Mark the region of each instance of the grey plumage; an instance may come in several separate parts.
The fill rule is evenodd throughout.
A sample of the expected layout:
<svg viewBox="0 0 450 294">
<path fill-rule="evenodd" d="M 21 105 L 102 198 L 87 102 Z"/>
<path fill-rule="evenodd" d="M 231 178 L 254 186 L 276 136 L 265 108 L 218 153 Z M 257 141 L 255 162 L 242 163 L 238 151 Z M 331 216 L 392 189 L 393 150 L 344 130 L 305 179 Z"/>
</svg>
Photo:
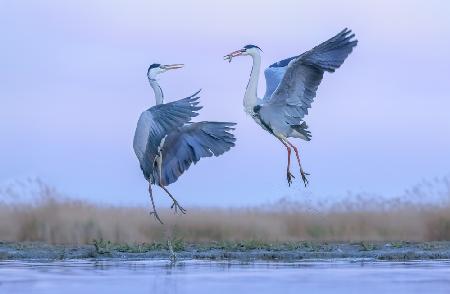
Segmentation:
<svg viewBox="0 0 450 294">
<path fill-rule="evenodd" d="M 169 103 L 163 103 L 164 96 L 155 76 L 170 69 L 182 68 L 182 64 L 168 65 L 153 64 L 149 68 L 147 74 L 150 83 L 155 93 L 156 105 L 143 112 L 138 120 L 133 143 L 133 147 L 144 175 L 149 184 L 149 192 L 153 208 L 152 214 L 162 223 L 156 211 L 151 186 L 155 184 L 161 187 L 173 201 L 172 208 L 185 213 L 184 209 L 178 203 L 165 186 L 172 184 L 193 164 L 197 163 L 202 157 L 218 156 L 224 153 L 234 146 L 235 139 L 232 133 L 234 123 L 224 122 L 190 122 L 192 118 L 197 116 L 199 111 L 202 107 L 198 105 L 199 91 L 189 97 Z"/>
<path fill-rule="evenodd" d="M 288 156 L 287 175 L 288 185 L 292 180 L 293 176 L 290 171 L 290 161 L 291 147 L 294 151 L 300 168 L 300 172 L 305 185 L 308 183 L 306 175 L 309 175 L 302 170 L 298 149 L 287 139 L 291 137 L 303 139 L 307 141 L 311 140 L 311 134 L 304 119 L 314 99 L 325 72 L 333 72 L 340 67 L 356 45 L 355 35 L 348 29 L 344 29 L 338 34 L 303 54 L 282 60 L 271 65 L 264 72 L 266 80 L 266 91 L 262 100 L 257 97 L 257 93 L 260 65 L 261 65 L 260 48 L 254 45 L 248 45 L 225 56 L 224 59 L 229 61 L 238 56 L 252 56 L 253 65 L 244 98 L 244 107 L 246 112 L 264 129 L 276 137 L 286 147 Z"/>
<path fill-rule="evenodd" d="M 231 132 L 235 123 L 225 122 L 212 122 L 206 121 L 194 123 L 190 123 L 191 119 L 196 116 L 202 107 L 198 105 L 199 91 L 189 97 L 169 103 L 156 105 L 143 112 L 139 119 L 135 134 L 133 146 L 145 178 L 152 184 L 162 185 L 166 186 L 172 184 L 193 163 L 197 163 L 202 157 L 219 156 L 234 146 L 235 138 Z M 156 160 L 159 155 L 162 159 L 162 177 L 159 176 L 159 171 Z M 145 148 L 141 148 L 145 140 Z"/>
<path fill-rule="evenodd" d="M 303 135 L 300 136 L 291 130 L 293 126 L 301 125 L 303 117 L 307 114 L 315 97 L 318 87 L 322 80 L 324 72 L 333 72 L 342 65 L 346 58 L 357 44 L 357 40 L 351 40 L 354 36 L 349 29 L 344 29 L 340 33 L 328 40 L 308 51 L 298 56 L 286 59 L 273 64 L 265 70 L 265 74 L 267 87 L 259 112 L 262 120 L 274 126 L 277 126 L 280 132 L 287 137 L 299 137 L 306 139 Z"/>
<path fill-rule="evenodd" d="M 180 175 L 189 168 L 192 163 L 196 164 L 202 157 L 220 156 L 234 146 L 235 138 L 230 132 L 235 123 L 223 122 L 212 122 L 204 121 L 186 125 L 172 132 L 166 137 L 162 153 L 163 163 L 162 168 L 161 183 L 164 185 L 169 185 L 177 180 Z M 160 176 L 154 170 L 154 178 Z"/>
<path fill-rule="evenodd" d="M 133 147 L 140 163 L 141 168 L 144 174 L 145 178 L 153 184 L 157 183 L 154 178 L 150 178 L 153 173 L 155 159 L 158 156 L 161 140 L 169 134 L 190 121 L 194 117 L 198 115 L 197 111 L 203 107 L 198 106 L 198 92 L 186 98 L 176 101 L 168 103 L 156 105 L 143 112 L 140 117 L 137 125 Z"/>
<path fill-rule="evenodd" d="M 308 131 L 308 127 L 306 123 L 307 122 L 303 122 L 299 125 L 293 125 L 291 126 L 292 128 L 303 136 L 304 136 L 304 140 L 309 141 L 311 140 L 311 133 L 312 132 Z"/>
</svg>

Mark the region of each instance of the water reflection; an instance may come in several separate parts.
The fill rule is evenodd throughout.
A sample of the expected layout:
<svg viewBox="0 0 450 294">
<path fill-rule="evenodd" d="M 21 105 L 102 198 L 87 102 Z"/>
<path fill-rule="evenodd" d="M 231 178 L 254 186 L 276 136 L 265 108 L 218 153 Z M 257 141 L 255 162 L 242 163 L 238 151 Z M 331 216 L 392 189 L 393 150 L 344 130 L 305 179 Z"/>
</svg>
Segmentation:
<svg viewBox="0 0 450 294">
<path fill-rule="evenodd" d="M 81 261 L 42 262 L 26 262 L 8 261 L 0 262 L 0 293 L 108 293 L 215 293 L 230 293 L 237 291 L 244 293 L 313 293 L 384 293 L 388 292 L 403 293 L 450 293 L 450 261 L 385 262 L 337 260 L 333 261 L 308 261 L 296 263 L 273 263 L 259 262 L 251 263 L 195 261 L 182 261 L 174 265 L 165 260 L 141 260 L 131 261 L 127 260 Z"/>
</svg>

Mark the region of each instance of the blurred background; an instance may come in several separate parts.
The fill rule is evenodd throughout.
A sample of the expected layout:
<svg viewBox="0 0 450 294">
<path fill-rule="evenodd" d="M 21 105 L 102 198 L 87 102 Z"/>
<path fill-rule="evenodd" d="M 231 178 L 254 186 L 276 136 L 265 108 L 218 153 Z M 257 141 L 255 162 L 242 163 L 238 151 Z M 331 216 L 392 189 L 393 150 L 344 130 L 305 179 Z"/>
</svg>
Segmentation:
<svg viewBox="0 0 450 294">
<path fill-rule="evenodd" d="M 186 63 L 185 69 L 161 75 L 160 82 L 168 101 L 183 98 L 202 88 L 201 103 L 204 107 L 198 119 L 236 121 L 237 146 L 222 157 L 203 160 L 169 188 L 186 207 L 237 207 L 272 203 L 281 198 L 293 201 L 339 201 L 352 195 L 364 193 L 390 199 L 407 195 L 406 190 L 420 183 L 433 186 L 436 181 L 448 191 L 445 179 L 450 173 L 450 118 L 449 114 L 450 70 L 450 2 L 437 0 L 425 1 L 249 1 L 11 1 L 0 1 L 0 34 L 2 38 L 0 50 L 0 185 L 4 197 L 26 195 L 41 180 L 72 198 L 110 205 L 148 205 L 147 187 L 132 149 L 133 133 L 140 113 L 154 104 L 153 94 L 145 75 L 150 63 Z M 236 59 L 230 65 L 222 59 L 223 55 L 250 43 L 262 47 L 264 68 L 276 61 L 304 52 L 345 28 L 352 28 L 359 41 L 359 45 L 335 74 L 325 76 L 307 120 L 314 139 L 309 142 L 298 141 L 305 170 L 310 173 L 310 186 L 304 188 L 298 178 L 293 186 L 288 187 L 285 178 L 285 149 L 243 113 L 242 100 L 251 67 L 250 59 Z M 161 206 L 170 204 L 159 190 L 156 203 Z M 417 198 L 436 201 L 435 194 L 430 193 Z M 264 93 L 264 81 L 260 85 L 260 96 Z"/>
</svg>

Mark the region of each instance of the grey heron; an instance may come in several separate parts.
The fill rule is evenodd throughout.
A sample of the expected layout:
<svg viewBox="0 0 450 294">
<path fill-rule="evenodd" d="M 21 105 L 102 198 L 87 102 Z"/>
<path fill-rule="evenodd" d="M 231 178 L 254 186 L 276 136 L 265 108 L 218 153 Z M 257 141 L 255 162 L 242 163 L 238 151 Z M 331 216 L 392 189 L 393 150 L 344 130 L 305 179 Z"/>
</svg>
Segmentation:
<svg viewBox="0 0 450 294">
<path fill-rule="evenodd" d="M 266 82 L 266 92 L 262 99 L 258 98 L 257 93 L 262 51 L 258 46 L 248 45 L 223 57 L 230 62 L 236 56 L 250 56 L 253 60 L 253 65 L 245 93 L 243 102 L 245 112 L 251 116 L 260 126 L 278 139 L 286 147 L 288 156 L 287 173 L 287 179 L 289 186 L 294 178 L 290 170 L 290 162 L 291 148 L 294 150 L 300 170 L 301 176 L 306 187 L 308 182 L 306 173 L 302 167 L 297 147 L 287 139 L 291 137 L 309 141 L 312 137 L 304 118 L 307 114 L 325 72 L 333 72 L 342 65 L 344 61 L 358 43 L 353 33 L 347 28 L 338 34 L 303 54 L 282 60 L 271 65 L 264 71 Z"/>
<path fill-rule="evenodd" d="M 156 185 L 162 188 L 173 201 L 171 208 L 184 214 L 185 210 L 165 187 L 177 181 L 180 175 L 188 169 L 192 163 L 197 163 L 202 157 L 218 156 L 224 153 L 234 146 L 235 138 L 231 132 L 235 124 L 228 122 L 213 122 L 207 121 L 191 123 L 191 119 L 196 116 L 201 108 L 198 104 L 198 98 L 199 91 L 189 97 L 164 104 L 164 94 L 156 79 L 156 76 L 169 70 L 183 68 L 182 64 L 165 65 L 153 64 L 148 68 L 147 76 L 155 95 L 156 105 L 142 112 L 138 120 L 133 142 L 133 148 L 138 159 L 145 178 L 149 183 L 148 189 L 153 210 L 152 212 L 158 221 L 162 222 L 156 210 L 152 190 L 152 185 Z"/>
</svg>

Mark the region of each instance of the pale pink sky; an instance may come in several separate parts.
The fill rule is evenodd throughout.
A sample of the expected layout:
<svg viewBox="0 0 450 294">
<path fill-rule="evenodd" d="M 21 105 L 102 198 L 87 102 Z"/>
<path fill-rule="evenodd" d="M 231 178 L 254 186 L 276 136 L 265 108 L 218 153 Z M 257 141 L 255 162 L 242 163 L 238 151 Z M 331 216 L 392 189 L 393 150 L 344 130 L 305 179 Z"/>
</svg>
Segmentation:
<svg viewBox="0 0 450 294">
<path fill-rule="evenodd" d="M 187 205 L 238 205 L 271 201 L 286 196 L 298 199 L 339 197 L 349 191 L 365 191 L 395 196 L 422 179 L 450 175 L 450 33 L 450 2 L 442 1 L 271 1 L 144 1 L 7 1 L 0 2 L 0 91 L 1 183 L 36 175 L 73 196 L 114 203 L 147 203 L 146 185 L 132 150 L 132 137 L 139 113 L 154 104 L 153 95 L 145 76 L 149 63 L 186 63 L 185 69 L 161 76 L 160 80 L 168 101 L 183 98 L 202 87 L 201 102 L 204 108 L 199 119 L 237 121 L 237 147 L 220 158 L 202 160 L 169 188 Z M 305 169 L 310 174 L 311 185 L 306 189 L 297 181 L 293 187 L 287 187 L 285 176 L 286 155 L 283 147 L 243 113 L 242 100 L 251 65 L 250 59 L 236 59 L 230 64 L 223 61 L 221 56 L 250 42 L 263 48 L 263 65 L 301 53 L 332 36 L 345 27 L 350 27 L 356 34 L 360 44 L 335 74 L 325 76 L 307 120 L 313 135 L 312 142 L 295 141 L 300 147 Z M 261 75 L 260 94 L 264 91 L 264 79 Z"/>
</svg>

